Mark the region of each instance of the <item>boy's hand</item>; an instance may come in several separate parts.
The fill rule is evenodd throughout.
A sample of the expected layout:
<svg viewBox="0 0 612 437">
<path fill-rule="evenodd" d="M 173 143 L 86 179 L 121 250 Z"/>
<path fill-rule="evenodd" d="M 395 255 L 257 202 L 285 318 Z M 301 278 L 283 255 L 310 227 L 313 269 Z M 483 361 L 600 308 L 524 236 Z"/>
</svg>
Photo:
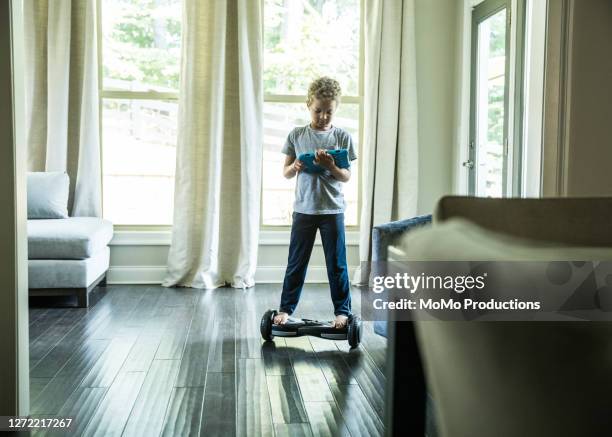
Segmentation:
<svg viewBox="0 0 612 437">
<path fill-rule="evenodd" d="M 304 169 L 305 164 L 301 161 L 297 159 L 293 162 L 293 169 L 294 169 L 296 173 L 298 173 Z"/>
<path fill-rule="evenodd" d="M 314 162 L 319 165 L 331 171 L 335 166 L 335 164 L 334 160 L 331 155 L 328 154 L 325 150 L 319 149 L 315 152 L 315 157 Z"/>
</svg>

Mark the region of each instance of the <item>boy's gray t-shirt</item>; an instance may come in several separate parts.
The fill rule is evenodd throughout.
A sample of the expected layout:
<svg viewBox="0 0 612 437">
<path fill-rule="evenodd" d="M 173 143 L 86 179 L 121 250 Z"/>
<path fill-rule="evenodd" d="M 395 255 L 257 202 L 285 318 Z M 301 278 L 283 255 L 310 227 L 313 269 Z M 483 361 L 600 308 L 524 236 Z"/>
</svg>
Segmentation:
<svg viewBox="0 0 612 437">
<path fill-rule="evenodd" d="M 297 176 L 295 194 L 294 211 L 303 214 L 335 214 L 344 212 L 345 206 L 343 191 L 343 183 L 334 178 L 327 169 L 323 173 L 315 174 L 300 172 Z M 349 162 L 357 159 L 354 145 L 350 134 L 343 129 L 333 126 L 328 131 L 317 131 L 307 125 L 294 128 L 289 134 L 282 150 L 284 154 L 296 157 L 303 153 L 312 153 L 319 149 L 347 149 Z"/>
</svg>

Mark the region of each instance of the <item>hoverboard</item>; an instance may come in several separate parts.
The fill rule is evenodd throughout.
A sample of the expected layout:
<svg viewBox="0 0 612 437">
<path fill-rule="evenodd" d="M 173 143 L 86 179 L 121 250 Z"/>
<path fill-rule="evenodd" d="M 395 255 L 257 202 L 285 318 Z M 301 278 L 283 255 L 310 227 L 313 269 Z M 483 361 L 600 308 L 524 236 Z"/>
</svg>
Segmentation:
<svg viewBox="0 0 612 437">
<path fill-rule="evenodd" d="M 350 347 L 354 348 L 358 346 L 361 340 L 362 332 L 362 325 L 360 316 L 350 315 L 346 326 L 342 328 L 336 328 L 332 326 L 331 322 L 327 322 L 307 319 L 302 319 L 289 317 L 288 321 L 282 325 L 273 324 L 273 319 L 277 314 L 277 310 L 267 310 L 261 319 L 260 330 L 263 339 L 267 341 L 272 341 L 275 336 L 282 337 L 297 337 L 307 335 L 332 340 L 348 340 Z"/>
</svg>

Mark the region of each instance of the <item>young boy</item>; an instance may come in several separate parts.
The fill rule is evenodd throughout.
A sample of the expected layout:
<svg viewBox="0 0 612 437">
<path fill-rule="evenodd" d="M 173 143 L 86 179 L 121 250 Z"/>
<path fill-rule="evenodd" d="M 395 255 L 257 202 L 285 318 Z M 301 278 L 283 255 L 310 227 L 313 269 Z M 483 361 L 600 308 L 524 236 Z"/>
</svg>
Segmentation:
<svg viewBox="0 0 612 437">
<path fill-rule="evenodd" d="M 343 184 L 349 181 L 351 174 L 350 170 L 337 167 L 333 159 L 325 150 L 347 149 L 350 162 L 357 158 L 350 133 L 331 124 L 333 116 L 340 102 L 341 89 L 337 80 L 322 76 L 311 84 L 308 91 L 307 104 L 312 120 L 308 125 L 296 128 L 291 131 L 282 150 L 286 156 L 283 173 L 286 178 L 297 176 L 293 217 L 288 260 L 283 286 L 279 311 L 274 320 L 275 324 L 283 324 L 294 311 L 298 303 L 303 286 L 308 264 L 318 228 L 321 234 L 332 301 L 334 306 L 335 319 L 333 323 L 336 328 L 344 327 L 351 312 L 351 296 L 346 258 L 344 216 L 345 204 L 342 192 Z M 302 153 L 316 153 L 315 162 L 326 170 L 322 173 L 315 174 L 303 172 L 305 164 L 296 158 Z"/>
</svg>

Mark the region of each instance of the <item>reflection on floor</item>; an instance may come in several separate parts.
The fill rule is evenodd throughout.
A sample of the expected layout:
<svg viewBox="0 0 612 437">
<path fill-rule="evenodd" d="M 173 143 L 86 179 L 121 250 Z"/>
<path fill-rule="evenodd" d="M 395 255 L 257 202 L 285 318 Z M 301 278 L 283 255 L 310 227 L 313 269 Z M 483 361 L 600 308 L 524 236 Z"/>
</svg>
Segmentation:
<svg viewBox="0 0 612 437">
<path fill-rule="evenodd" d="M 275 339 L 273 343 L 263 343 L 259 333 L 259 321 L 265 309 L 277 307 L 280 286 L 263 284 L 245 291 L 228 288 L 214 290 L 170 289 L 157 286 L 110 286 L 96 292 L 95 304 L 89 309 L 31 307 L 30 315 L 31 412 L 36 417 L 69 416 L 74 418 L 71 434 L 76 435 L 177 436 L 198 435 L 261 435 L 268 436 L 329 435 L 374 436 L 383 434 L 384 372 L 386 341 L 373 333 L 371 323 L 365 322 L 362 347 L 350 351 L 346 341 L 332 341 L 309 337 Z M 327 320 L 332 318 L 332 310 L 328 287 L 320 285 L 306 285 L 296 316 Z M 354 291 L 354 312 L 359 313 L 359 292 Z"/>
</svg>

